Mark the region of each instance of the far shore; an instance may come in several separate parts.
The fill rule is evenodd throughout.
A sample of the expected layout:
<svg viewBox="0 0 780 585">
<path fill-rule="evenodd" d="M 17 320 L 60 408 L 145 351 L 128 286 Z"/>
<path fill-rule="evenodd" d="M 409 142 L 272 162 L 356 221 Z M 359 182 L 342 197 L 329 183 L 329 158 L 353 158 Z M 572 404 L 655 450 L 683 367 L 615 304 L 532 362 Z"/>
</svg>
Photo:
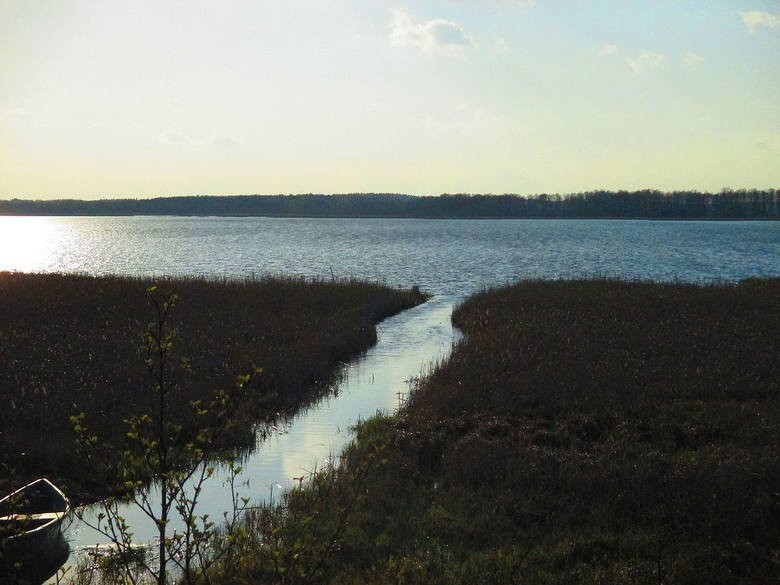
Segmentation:
<svg viewBox="0 0 780 585">
<path fill-rule="evenodd" d="M 634 191 L 591 191 L 578 193 L 521 195 L 513 194 L 443 194 L 439 196 L 417 196 L 404 194 L 382 193 L 272 195 L 247 195 L 158 197 L 146 199 L 130 199 L 124 198 L 89 200 L 53 198 L 49 199 L 20 199 L 0 200 L 0 216 L 28 215 L 41 216 L 123 216 L 330 218 L 377 219 L 616 219 L 679 220 L 780 220 L 780 191 L 776 189 L 725 190 L 715 193 L 692 191 L 663 192 L 651 189 Z"/>
</svg>

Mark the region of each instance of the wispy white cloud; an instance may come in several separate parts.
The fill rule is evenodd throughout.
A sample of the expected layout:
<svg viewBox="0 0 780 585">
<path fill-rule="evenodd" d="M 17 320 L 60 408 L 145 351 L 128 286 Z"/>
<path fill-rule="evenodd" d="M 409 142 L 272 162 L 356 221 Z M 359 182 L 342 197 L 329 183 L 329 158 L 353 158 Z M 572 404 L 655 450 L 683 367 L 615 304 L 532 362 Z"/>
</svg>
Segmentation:
<svg viewBox="0 0 780 585">
<path fill-rule="evenodd" d="M 456 107 L 440 111 L 424 119 L 424 124 L 427 130 L 435 135 L 451 137 L 451 136 L 472 137 L 487 134 L 494 136 L 506 130 L 509 126 L 504 116 L 499 112 L 489 107 L 467 103 L 460 103 Z"/>
<path fill-rule="evenodd" d="M 598 58 L 605 58 L 619 54 L 620 50 L 618 46 L 614 44 L 603 44 L 597 51 L 595 55 Z"/>
<path fill-rule="evenodd" d="M 214 138 L 211 142 L 212 146 L 216 149 L 226 151 L 233 151 L 241 148 L 241 144 L 233 138 L 229 137 L 220 137 Z"/>
<path fill-rule="evenodd" d="M 192 141 L 184 136 L 178 133 L 172 132 L 162 132 L 158 137 L 158 142 L 162 144 L 168 145 L 181 144 L 192 144 Z"/>
<path fill-rule="evenodd" d="M 478 3 L 487 3 L 491 2 L 495 4 L 513 5 L 525 8 L 529 8 L 535 6 L 537 0 L 478 0 Z"/>
<path fill-rule="evenodd" d="M 500 57 L 512 54 L 512 49 L 506 40 L 502 37 L 497 37 L 494 41 L 489 49 L 489 54 L 495 57 Z"/>
<path fill-rule="evenodd" d="M 761 28 L 776 29 L 780 28 L 780 14 L 775 14 L 763 11 L 754 10 L 752 11 L 740 12 L 740 17 L 743 23 L 751 34 Z"/>
<path fill-rule="evenodd" d="M 390 40 L 392 45 L 398 47 L 412 47 L 427 52 L 439 52 L 457 54 L 470 47 L 477 46 L 476 39 L 457 23 L 443 19 L 434 19 L 422 22 L 415 22 L 406 10 L 396 9 L 393 13 L 390 25 Z"/>
<path fill-rule="evenodd" d="M 633 71 L 638 74 L 642 73 L 646 71 L 660 67 L 666 60 L 666 56 L 664 54 L 644 49 L 642 49 L 636 58 L 628 57 L 627 56 L 626 61 Z"/>
<path fill-rule="evenodd" d="M 704 61 L 703 57 L 695 52 L 689 51 L 684 55 L 683 59 L 683 63 L 688 67 L 693 67 L 698 65 Z"/>
<path fill-rule="evenodd" d="M 232 151 L 241 148 L 240 142 L 233 138 L 228 136 L 208 137 L 198 137 L 190 136 L 174 132 L 167 131 L 159 134 L 157 138 L 158 143 L 163 145 L 190 149 L 213 149 L 221 151 Z"/>
<path fill-rule="evenodd" d="M 638 74 L 662 66 L 666 61 L 668 57 L 664 54 L 644 49 L 639 52 L 637 57 L 625 56 L 623 57 L 625 61 L 634 72 Z M 604 44 L 597 50 L 593 54 L 596 59 L 604 59 L 624 56 L 624 52 L 616 44 Z M 703 62 L 704 58 L 696 52 L 688 51 L 681 58 L 681 63 L 687 67 L 695 67 Z"/>
<path fill-rule="evenodd" d="M 0 119 L 16 119 L 28 116 L 32 113 L 28 110 L 20 107 L 6 107 L 4 108 L 0 108 Z"/>
<path fill-rule="evenodd" d="M 20 127 L 30 125 L 33 121 L 32 112 L 22 107 L 0 107 L 0 125 L 8 127 Z"/>
<path fill-rule="evenodd" d="M 642 49 L 636 57 L 629 56 L 618 46 L 612 43 L 608 43 L 602 45 L 594 54 L 595 59 L 605 59 L 619 57 L 623 59 L 636 74 L 659 67 L 666 61 L 666 55 L 653 51 Z"/>
</svg>

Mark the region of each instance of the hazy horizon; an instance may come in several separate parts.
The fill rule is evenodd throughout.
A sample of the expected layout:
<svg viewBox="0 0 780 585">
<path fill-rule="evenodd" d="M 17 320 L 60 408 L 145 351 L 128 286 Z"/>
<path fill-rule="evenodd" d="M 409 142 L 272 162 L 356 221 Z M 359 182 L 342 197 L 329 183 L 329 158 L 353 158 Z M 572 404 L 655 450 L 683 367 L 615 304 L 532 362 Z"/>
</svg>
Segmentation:
<svg viewBox="0 0 780 585">
<path fill-rule="evenodd" d="M 379 192 L 436 195 L 442 193 L 572 193 L 598 189 L 720 190 L 777 188 L 780 182 L 780 5 L 777 0 L 663 2 L 659 0 L 597 1 L 575 4 L 561 0 L 420 0 L 416 2 L 332 0 L 275 3 L 244 0 L 175 2 L 74 0 L 70 2 L 4 0 L 0 10 L 0 199 L 70 198 L 87 199 L 206 195 Z"/>
</svg>

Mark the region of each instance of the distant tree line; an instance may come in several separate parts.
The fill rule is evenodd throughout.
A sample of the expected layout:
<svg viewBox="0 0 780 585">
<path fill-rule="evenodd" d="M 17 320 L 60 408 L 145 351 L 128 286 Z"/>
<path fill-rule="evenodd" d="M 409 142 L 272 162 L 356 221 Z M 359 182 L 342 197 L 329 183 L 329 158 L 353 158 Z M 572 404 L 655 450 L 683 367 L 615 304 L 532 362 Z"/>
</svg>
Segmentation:
<svg viewBox="0 0 780 585">
<path fill-rule="evenodd" d="M 399 194 L 361 193 L 329 195 L 320 194 L 162 197 L 150 199 L 52 200 L 0 200 L 0 215 L 111 216 L 142 215 L 219 216 L 443 218 L 657 218 L 682 219 L 780 219 L 780 189 L 738 190 L 725 189 L 717 193 L 690 191 L 663 192 L 656 190 L 626 191 L 593 191 L 563 195 L 557 194 L 517 195 L 443 194 L 439 196 L 416 196 Z"/>
</svg>

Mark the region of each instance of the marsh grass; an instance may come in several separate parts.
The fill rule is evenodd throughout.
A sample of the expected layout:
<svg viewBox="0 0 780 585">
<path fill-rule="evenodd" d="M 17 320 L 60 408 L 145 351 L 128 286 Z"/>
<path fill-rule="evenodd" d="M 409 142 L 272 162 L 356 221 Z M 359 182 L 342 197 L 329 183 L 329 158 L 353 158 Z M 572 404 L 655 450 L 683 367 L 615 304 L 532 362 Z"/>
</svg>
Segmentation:
<svg viewBox="0 0 780 585">
<path fill-rule="evenodd" d="M 254 426 L 297 409 L 328 390 L 340 364 L 370 347 L 376 340 L 375 322 L 426 300 L 418 290 L 396 290 L 373 283 L 353 281 L 324 281 L 295 278 L 242 279 L 97 277 L 80 275 L 0 273 L 0 397 L 4 406 L 0 411 L 0 445 L 3 449 L 2 466 L 14 470 L 14 481 L 43 474 L 60 481 L 77 502 L 113 492 L 115 479 L 93 467 L 75 452 L 75 438 L 69 416 L 82 413 L 91 432 L 109 442 L 121 442 L 127 429 L 123 421 L 148 410 L 148 374 L 140 348 L 142 335 L 152 316 L 146 291 L 151 285 L 178 294 L 170 325 L 176 330 L 176 359 L 186 358 L 186 367 L 178 369 L 178 384 L 186 389 L 171 406 L 171 413 L 189 413 L 191 400 L 207 400 L 216 389 L 234 387 L 236 378 L 261 367 L 241 405 L 245 423 L 230 439 L 231 444 L 249 447 L 254 443 Z"/>
<path fill-rule="evenodd" d="M 313 507 L 287 505 L 276 526 L 277 533 L 304 528 L 313 542 L 325 542 L 340 510 L 355 502 L 321 573 L 323 583 L 674 583 L 773 584 L 780 581 L 780 370 L 780 279 L 749 280 L 736 284 L 697 285 L 677 283 L 626 282 L 600 279 L 520 283 L 479 294 L 457 307 L 452 320 L 466 335 L 447 361 L 417 385 L 406 406 L 395 417 L 370 419 L 358 428 L 356 442 L 344 454 L 345 464 L 329 490 L 331 516 L 313 515 Z M 242 576 L 224 583 L 252 582 L 252 567 L 262 565 L 262 547 Z M 360 469 L 381 448 L 382 458 L 356 483 L 351 471 Z M 277 582 L 297 582 L 289 575 L 276 575 Z M 305 496 L 296 493 L 289 502 L 305 502 Z M 311 498 L 323 489 L 313 485 Z"/>
</svg>

